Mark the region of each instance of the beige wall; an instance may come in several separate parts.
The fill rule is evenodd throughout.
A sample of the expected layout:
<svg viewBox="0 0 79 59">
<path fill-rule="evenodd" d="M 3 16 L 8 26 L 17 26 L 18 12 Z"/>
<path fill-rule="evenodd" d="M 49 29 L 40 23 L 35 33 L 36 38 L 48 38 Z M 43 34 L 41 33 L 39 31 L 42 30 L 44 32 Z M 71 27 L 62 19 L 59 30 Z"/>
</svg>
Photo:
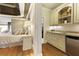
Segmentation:
<svg viewBox="0 0 79 59">
<path fill-rule="evenodd" d="M 50 22 L 52 21 L 50 21 L 51 17 L 50 16 L 51 10 L 47 8 L 42 6 L 42 18 L 41 18 L 43 22 L 44 31 L 43 35 L 44 34 L 45 37 L 45 32 L 48 30 Z M 44 39 L 44 38 L 43 37 L 43 39 Z"/>
</svg>

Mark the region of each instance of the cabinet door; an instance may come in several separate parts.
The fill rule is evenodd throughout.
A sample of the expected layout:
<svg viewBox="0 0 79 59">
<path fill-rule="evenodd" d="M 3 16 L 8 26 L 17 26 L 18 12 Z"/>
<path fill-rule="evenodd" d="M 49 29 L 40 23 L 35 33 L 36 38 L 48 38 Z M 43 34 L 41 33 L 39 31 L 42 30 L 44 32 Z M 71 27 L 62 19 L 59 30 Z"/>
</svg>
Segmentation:
<svg viewBox="0 0 79 59">
<path fill-rule="evenodd" d="M 77 4 L 77 19 L 79 23 L 79 4 Z"/>
<path fill-rule="evenodd" d="M 54 41 L 53 45 L 57 48 L 65 52 L 65 36 L 61 34 L 54 34 Z"/>
<path fill-rule="evenodd" d="M 74 7 L 74 23 L 79 23 L 79 4 L 78 3 L 76 4 L 75 2 Z"/>
<path fill-rule="evenodd" d="M 46 31 L 44 40 L 46 43 L 50 43 L 50 35 L 51 35 L 48 31 L 47 33 Z"/>
<path fill-rule="evenodd" d="M 45 39 L 47 42 L 53 46 L 54 46 L 59 49 L 65 52 L 65 35 L 53 33 L 48 32 L 46 35 Z"/>
<path fill-rule="evenodd" d="M 54 38 L 53 33 L 49 33 L 49 38 L 48 43 L 53 44 L 54 40 L 53 42 L 53 36 Z"/>
<path fill-rule="evenodd" d="M 47 32 L 45 36 L 45 41 L 52 45 L 53 45 L 54 41 L 54 34 L 50 32 Z"/>
</svg>

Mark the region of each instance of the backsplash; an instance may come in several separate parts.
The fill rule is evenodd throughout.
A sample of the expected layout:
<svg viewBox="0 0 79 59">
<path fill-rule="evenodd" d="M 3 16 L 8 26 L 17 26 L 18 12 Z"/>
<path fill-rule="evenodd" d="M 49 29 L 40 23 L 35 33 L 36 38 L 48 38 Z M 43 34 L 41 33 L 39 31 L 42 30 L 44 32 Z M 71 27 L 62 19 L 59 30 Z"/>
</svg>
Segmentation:
<svg viewBox="0 0 79 59">
<path fill-rule="evenodd" d="M 50 25 L 49 30 L 55 30 L 68 31 L 72 31 L 79 32 L 79 24 L 69 24 L 65 25 L 55 26 L 51 26 Z"/>
</svg>

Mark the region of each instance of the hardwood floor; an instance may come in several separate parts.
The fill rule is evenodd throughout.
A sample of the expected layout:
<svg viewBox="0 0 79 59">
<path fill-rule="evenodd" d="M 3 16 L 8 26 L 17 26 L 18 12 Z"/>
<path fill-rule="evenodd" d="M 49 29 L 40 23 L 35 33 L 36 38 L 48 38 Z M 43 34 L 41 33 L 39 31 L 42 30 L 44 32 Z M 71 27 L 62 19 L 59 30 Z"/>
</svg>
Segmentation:
<svg viewBox="0 0 79 59">
<path fill-rule="evenodd" d="M 0 48 L 0 56 L 31 56 L 33 52 L 32 50 L 22 51 L 22 46 L 16 46 L 14 47 L 4 48 Z"/>
<path fill-rule="evenodd" d="M 33 50 L 32 49 L 24 51 L 22 51 L 22 46 L 17 46 L 13 47 L 5 48 L 0 48 L 0 56 L 33 56 Z M 52 46 L 48 44 L 43 44 L 42 50 L 43 56 L 66 56 L 66 54 L 65 54 L 59 50 Z"/>
<path fill-rule="evenodd" d="M 23 55 L 21 56 L 33 56 L 33 50 L 31 48 L 30 50 L 24 51 L 23 50 Z"/>
<path fill-rule="evenodd" d="M 67 55 L 54 47 L 47 43 L 45 44 L 43 44 L 42 48 L 43 56 L 67 56 Z"/>
</svg>

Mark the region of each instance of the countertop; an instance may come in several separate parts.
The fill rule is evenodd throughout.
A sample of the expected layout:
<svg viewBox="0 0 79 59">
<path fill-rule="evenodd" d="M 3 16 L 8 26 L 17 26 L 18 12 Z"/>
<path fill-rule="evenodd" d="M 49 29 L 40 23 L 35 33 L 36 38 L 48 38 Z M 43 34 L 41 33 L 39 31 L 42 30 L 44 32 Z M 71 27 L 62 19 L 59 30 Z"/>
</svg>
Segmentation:
<svg viewBox="0 0 79 59">
<path fill-rule="evenodd" d="M 62 34 L 66 34 L 64 32 L 56 31 L 47 31 L 47 32 L 51 33 Z"/>
<path fill-rule="evenodd" d="M 60 30 L 56 31 L 58 30 L 54 31 L 53 31 L 50 30 L 46 32 L 53 33 L 65 35 L 75 36 L 79 37 L 79 32 L 71 31 L 58 31 Z"/>
</svg>

